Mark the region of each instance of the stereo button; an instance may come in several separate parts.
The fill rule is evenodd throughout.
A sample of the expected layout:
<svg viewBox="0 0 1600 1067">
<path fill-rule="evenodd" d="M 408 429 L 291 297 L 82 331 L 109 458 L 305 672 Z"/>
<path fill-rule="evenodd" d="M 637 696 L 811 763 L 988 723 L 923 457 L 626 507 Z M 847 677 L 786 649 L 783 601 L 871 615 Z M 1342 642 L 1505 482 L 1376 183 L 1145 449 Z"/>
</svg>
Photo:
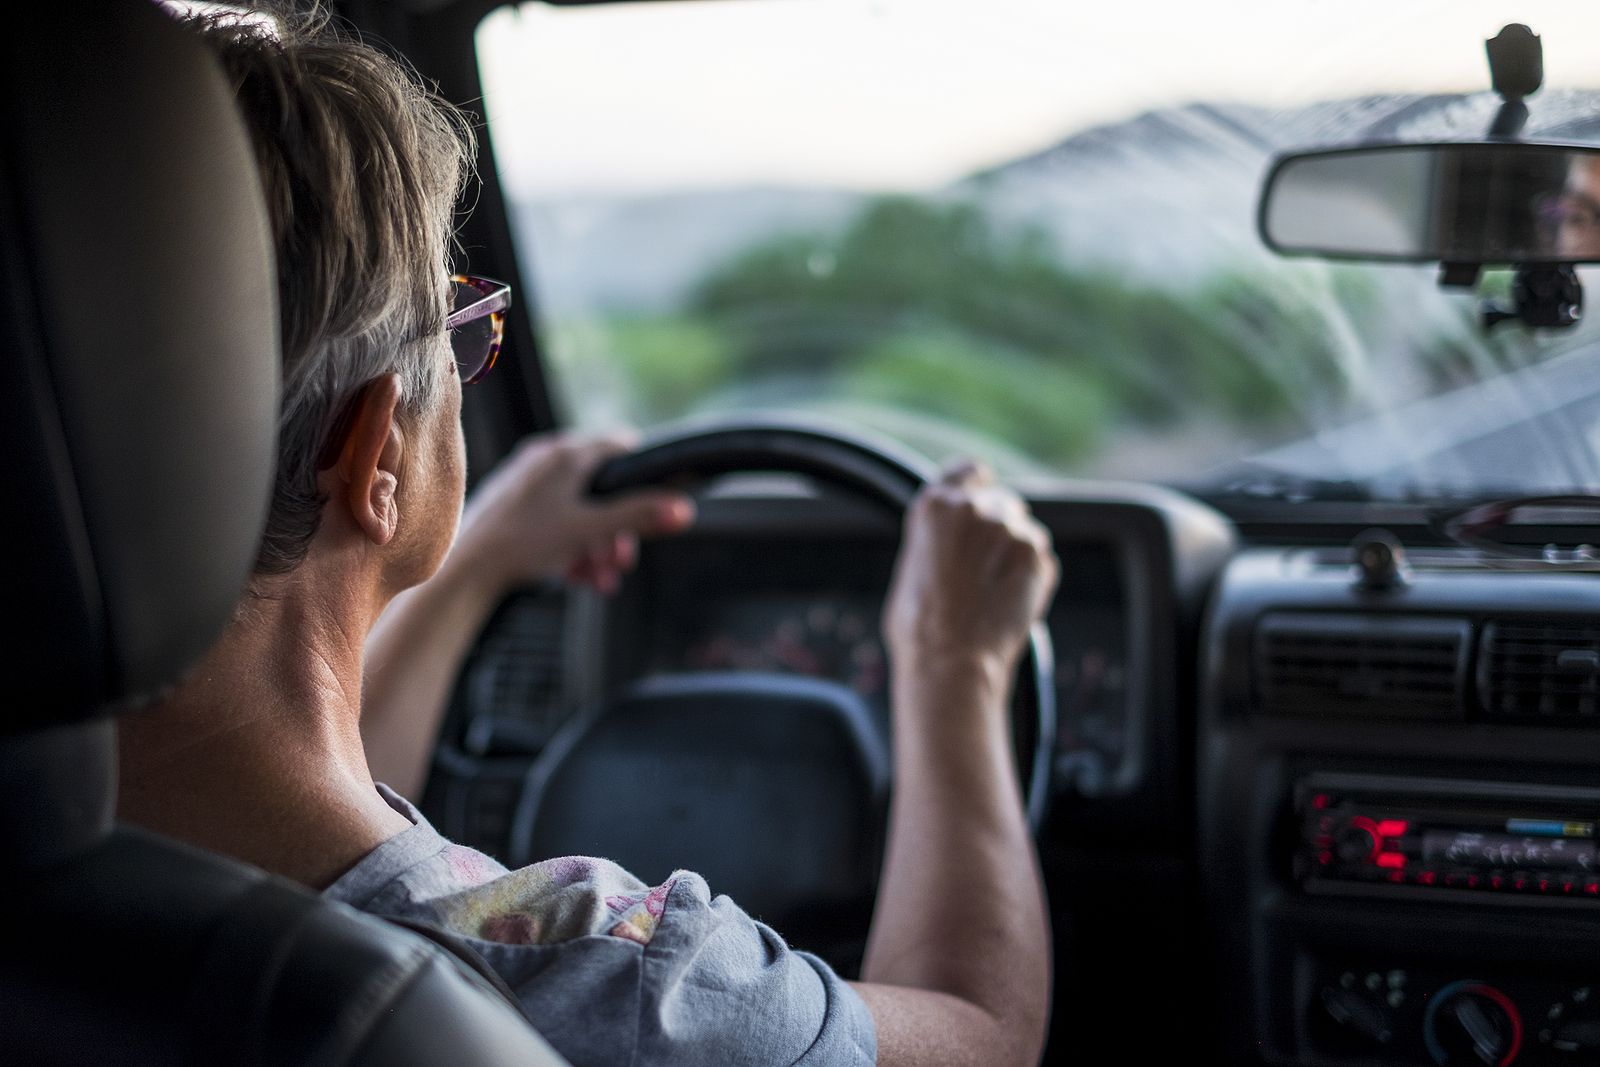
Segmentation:
<svg viewBox="0 0 1600 1067">
<path fill-rule="evenodd" d="M 1365 827 L 1352 825 L 1341 830 L 1336 838 L 1335 851 L 1340 861 L 1346 864 L 1363 864 L 1373 862 L 1380 845 L 1380 840 L 1374 831 Z"/>
</svg>

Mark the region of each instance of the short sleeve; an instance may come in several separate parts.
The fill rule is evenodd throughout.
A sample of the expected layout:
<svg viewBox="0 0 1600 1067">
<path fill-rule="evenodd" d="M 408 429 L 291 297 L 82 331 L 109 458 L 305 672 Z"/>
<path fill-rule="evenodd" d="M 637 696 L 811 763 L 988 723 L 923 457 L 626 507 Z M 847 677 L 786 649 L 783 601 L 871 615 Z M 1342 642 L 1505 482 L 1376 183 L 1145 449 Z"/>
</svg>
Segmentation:
<svg viewBox="0 0 1600 1067">
<path fill-rule="evenodd" d="M 413 828 L 384 843 L 329 890 L 329 894 L 380 914 L 428 921 L 460 936 L 485 959 L 516 994 L 532 1024 L 575 1067 L 711 1067 L 715 1065 L 865 1067 L 876 1060 L 876 1030 L 861 998 L 820 959 L 790 949 L 774 931 L 751 918 L 726 897 L 712 898 L 702 877 L 682 870 L 653 888 L 609 860 L 579 856 L 555 857 L 511 872 L 475 850 L 447 843 L 417 815 Z"/>
<path fill-rule="evenodd" d="M 654 933 L 643 952 L 635 1065 L 677 1064 L 780 1065 L 873 1065 L 876 1060 L 876 1031 L 869 1011 L 862 999 L 819 958 L 792 950 L 775 931 L 753 919 L 726 897 L 712 898 L 703 878 L 681 871 L 673 879 Z"/>
</svg>

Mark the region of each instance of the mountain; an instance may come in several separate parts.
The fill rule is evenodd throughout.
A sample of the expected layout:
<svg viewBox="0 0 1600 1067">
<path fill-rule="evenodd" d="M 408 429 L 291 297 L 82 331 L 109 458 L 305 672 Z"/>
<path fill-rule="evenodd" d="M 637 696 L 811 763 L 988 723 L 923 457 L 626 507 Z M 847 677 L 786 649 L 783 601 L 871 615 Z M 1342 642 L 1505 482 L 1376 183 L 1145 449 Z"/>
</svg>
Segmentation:
<svg viewBox="0 0 1600 1067">
<path fill-rule="evenodd" d="M 1096 263 L 1158 281 L 1185 284 L 1225 261 L 1235 266 L 1276 262 L 1256 237 L 1254 216 L 1260 181 L 1273 154 L 1300 147 L 1369 141 L 1479 138 L 1489 126 L 1498 103 L 1490 93 L 1468 95 L 1372 96 L 1285 109 L 1210 103 L 1155 110 L 1119 122 L 1079 131 L 1048 147 L 983 169 L 930 197 L 980 201 L 997 222 L 1042 229 L 1052 236 L 1064 261 Z M 544 313 L 659 313 L 673 309 L 704 274 L 758 239 L 800 231 L 827 236 L 846 225 L 867 194 L 826 188 L 735 187 L 653 195 L 574 195 L 513 204 L 519 245 L 532 253 L 534 281 Z M 1548 91 L 1535 99 L 1529 135 L 1556 140 L 1600 140 L 1600 92 Z"/>
</svg>

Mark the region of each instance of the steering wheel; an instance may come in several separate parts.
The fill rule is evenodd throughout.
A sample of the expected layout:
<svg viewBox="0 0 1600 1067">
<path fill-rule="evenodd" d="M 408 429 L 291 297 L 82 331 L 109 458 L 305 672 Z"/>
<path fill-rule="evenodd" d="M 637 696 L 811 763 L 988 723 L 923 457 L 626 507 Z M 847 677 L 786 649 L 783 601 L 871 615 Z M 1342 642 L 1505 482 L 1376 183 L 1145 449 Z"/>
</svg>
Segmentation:
<svg viewBox="0 0 1600 1067">
<path fill-rule="evenodd" d="M 599 498 L 650 486 L 690 486 L 724 474 L 743 472 L 785 472 L 808 476 L 852 492 L 901 517 L 916 495 L 935 475 L 934 468 L 925 460 L 890 444 L 805 420 L 771 420 L 722 423 L 681 430 L 655 438 L 639 450 L 612 459 L 600 467 L 591 481 L 590 494 Z M 1042 624 L 1035 624 L 1018 667 L 1012 698 L 1012 732 L 1015 761 L 1030 826 L 1038 830 L 1046 806 L 1055 726 L 1053 655 L 1048 633 Z"/>
<path fill-rule="evenodd" d="M 606 855 L 651 881 L 687 865 L 705 876 L 713 887 L 847 972 L 859 961 L 880 869 L 891 765 L 881 723 L 859 694 L 839 682 L 765 673 L 707 672 L 646 678 L 601 709 L 564 725 L 528 770 L 512 826 L 509 860 L 518 865 L 561 855 Z M 685 486 L 737 471 L 798 473 L 850 491 L 899 517 L 934 472 L 926 462 L 880 443 L 812 423 L 792 421 L 724 423 L 677 431 L 600 467 L 590 489 L 598 497 L 651 486 Z M 1011 710 L 1014 755 L 1030 825 L 1037 830 L 1046 802 L 1054 732 L 1054 688 L 1050 645 L 1044 627 L 1035 625 L 1018 670 Z"/>
</svg>

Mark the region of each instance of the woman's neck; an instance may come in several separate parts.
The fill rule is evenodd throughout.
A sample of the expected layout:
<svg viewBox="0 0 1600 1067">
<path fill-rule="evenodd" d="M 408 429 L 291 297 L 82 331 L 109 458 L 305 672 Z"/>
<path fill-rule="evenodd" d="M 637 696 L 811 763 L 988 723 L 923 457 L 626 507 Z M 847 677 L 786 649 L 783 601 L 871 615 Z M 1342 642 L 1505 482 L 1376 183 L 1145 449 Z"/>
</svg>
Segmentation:
<svg viewBox="0 0 1600 1067">
<path fill-rule="evenodd" d="M 410 824 L 375 792 L 360 739 L 360 701 L 364 639 L 377 613 L 370 598 L 299 572 L 247 597 L 223 637 L 176 687 L 142 710 L 126 715 L 120 725 L 119 819 L 228 855 L 316 888 L 324 887 L 382 842 Z"/>
</svg>

